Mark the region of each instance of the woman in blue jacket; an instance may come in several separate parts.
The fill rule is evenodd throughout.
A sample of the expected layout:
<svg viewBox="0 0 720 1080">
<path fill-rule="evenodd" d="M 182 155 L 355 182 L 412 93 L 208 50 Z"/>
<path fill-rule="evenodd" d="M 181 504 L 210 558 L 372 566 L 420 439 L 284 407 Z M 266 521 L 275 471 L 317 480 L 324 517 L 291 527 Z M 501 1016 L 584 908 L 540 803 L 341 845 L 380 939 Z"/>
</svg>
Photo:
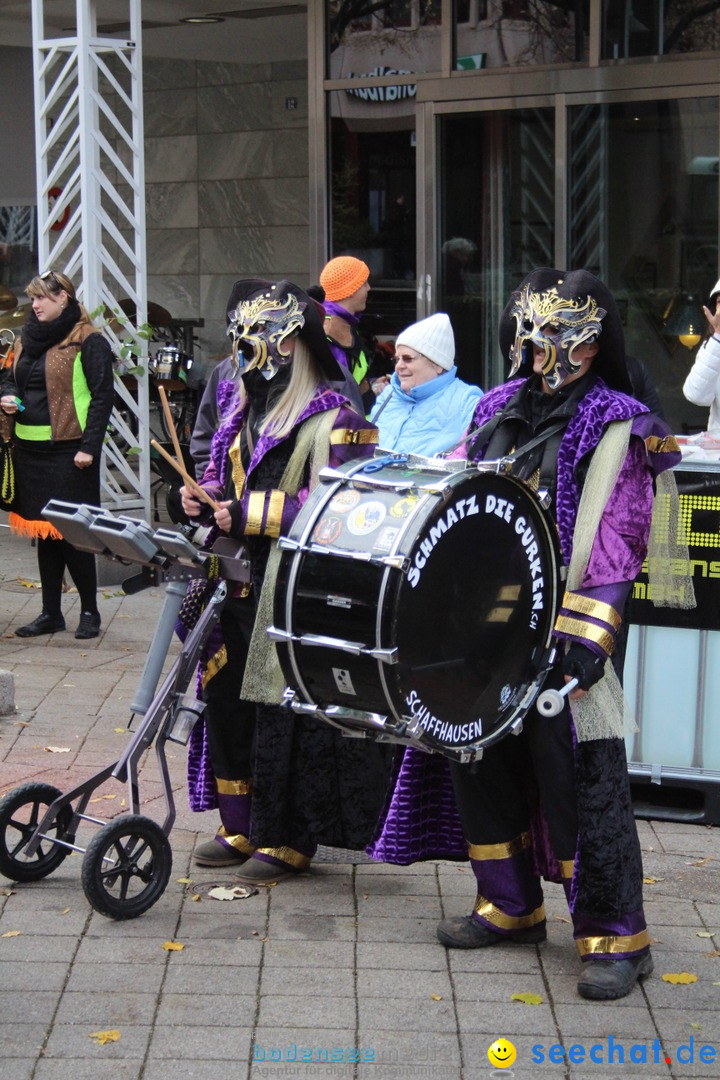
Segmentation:
<svg viewBox="0 0 720 1080">
<path fill-rule="evenodd" d="M 455 346 L 453 331 L 447 313 L 436 313 L 404 330 L 396 339 L 395 370 L 388 386 L 380 396 L 369 418 L 379 427 L 379 444 L 381 448 L 392 451 L 433 456 L 453 446 L 463 437 L 482 391 L 458 378 L 454 362 Z"/>
</svg>

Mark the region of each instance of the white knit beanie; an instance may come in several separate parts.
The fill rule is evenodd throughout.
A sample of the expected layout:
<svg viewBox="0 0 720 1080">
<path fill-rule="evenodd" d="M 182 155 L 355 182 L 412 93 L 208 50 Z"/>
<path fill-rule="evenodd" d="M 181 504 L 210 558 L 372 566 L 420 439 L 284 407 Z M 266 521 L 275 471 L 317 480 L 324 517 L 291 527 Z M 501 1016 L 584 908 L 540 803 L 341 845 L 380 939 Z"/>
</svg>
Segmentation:
<svg viewBox="0 0 720 1080">
<path fill-rule="evenodd" d="M 410 326 L 400 333 L 396 340 L 396 348 L 401 345 L 406 345 L 426 357 L 446 370 L 450 370 L 453 366 L 455 354 L 455 343 L 453 331 L 448 315 L 444 313 L 436 313 Z"/>
<path fill-rule="evenodd" d="M 719 279 L 713 288 L 710 293 L 710 301 L 720 293 L 720 281 Z"/>
</svg>

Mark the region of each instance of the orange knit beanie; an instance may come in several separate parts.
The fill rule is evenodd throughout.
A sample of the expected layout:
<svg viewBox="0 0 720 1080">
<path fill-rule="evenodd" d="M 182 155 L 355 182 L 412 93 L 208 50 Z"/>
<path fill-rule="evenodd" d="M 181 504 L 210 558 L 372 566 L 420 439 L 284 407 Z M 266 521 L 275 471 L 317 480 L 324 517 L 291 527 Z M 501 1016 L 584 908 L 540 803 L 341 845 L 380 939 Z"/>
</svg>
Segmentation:
<svg viewBox="0 0 720 1080">
<path fill-rule="evenodd" d="M 370 272 L 369 267 L 361 260 L 351 256 L 339 256 L 329 261 L 324 268 L 320 275 L 320 283 L 325 291 L 326 299 L 333 301 L 340 301 L 352 295 L 368 280 Z"/>
</svg>

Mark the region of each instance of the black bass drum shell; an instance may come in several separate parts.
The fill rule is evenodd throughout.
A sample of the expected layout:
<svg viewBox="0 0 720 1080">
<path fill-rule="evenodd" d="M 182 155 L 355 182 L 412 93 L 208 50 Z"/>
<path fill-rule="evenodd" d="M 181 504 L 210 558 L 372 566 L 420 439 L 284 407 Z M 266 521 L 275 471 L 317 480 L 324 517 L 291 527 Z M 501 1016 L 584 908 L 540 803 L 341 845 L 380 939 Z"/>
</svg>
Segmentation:
<svg viewBox="0 0 720 1080">
<path fill-rule="evenodd" d="M 318 484 L 296 519 L 289 538 L 298 548 L 283 552 L 275 591 L 274 625 L 294 639 L 277 647 L 287 684 L 304 700 L 323 708 L 331 705 L 408 720 L 430 751 L 489 745 L 506 734 L 516 717 L 526 711 L 540 690 L 561 593 L 560 558 L 555 527 L 534 493 L 524 483 L 486 468 L 466 467 L 450 474 L 402 464 L 387 465 L 367 475 L 357 462 L 348 465 L 346 480 Z M 302 635 L 324 638 L 323 645 L 297 641 Z"/>
</svg>

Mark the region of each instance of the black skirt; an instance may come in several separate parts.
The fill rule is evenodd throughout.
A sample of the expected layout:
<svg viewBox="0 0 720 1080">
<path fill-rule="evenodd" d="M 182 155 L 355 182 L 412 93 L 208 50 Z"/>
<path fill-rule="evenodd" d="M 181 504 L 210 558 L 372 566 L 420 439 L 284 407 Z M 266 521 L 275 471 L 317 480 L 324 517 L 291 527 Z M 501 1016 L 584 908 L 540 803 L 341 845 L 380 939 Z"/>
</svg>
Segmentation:
<svg viewBox="0 0 720 1080">
<path fill-rule="evenodd" d="M 89 467 L 81 469 L 74 465 L 74 458 L 80 447 L 80 440 L 59 443 L 51 442 L 32 442 L 16 438 L 14 449 L 15 491 L 12 512 L 29 522 L 43 520 L 43 508 L 52 498 L 74 503 L 87 503 L 98 506 L 100 499 L 100 460 L 95 458 Z"/>
</svg>

